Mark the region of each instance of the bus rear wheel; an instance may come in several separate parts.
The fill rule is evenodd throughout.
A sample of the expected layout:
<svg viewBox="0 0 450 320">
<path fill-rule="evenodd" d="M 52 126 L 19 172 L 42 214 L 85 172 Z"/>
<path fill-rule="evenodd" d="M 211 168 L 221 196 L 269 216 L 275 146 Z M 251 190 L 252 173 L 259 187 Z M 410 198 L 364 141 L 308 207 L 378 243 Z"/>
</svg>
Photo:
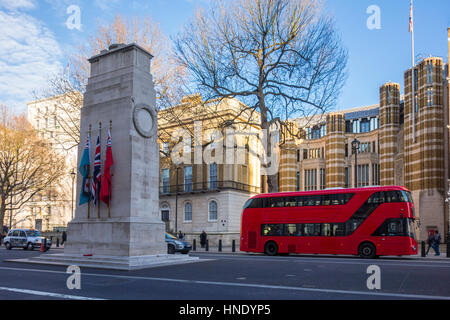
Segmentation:
<svg viewBox="0 0 450 320">
<path fill-rule="evenodd" d="M 374 259 L 376 256 L 376 249 L 374 245 L 370 243 L 364 243 L 359 246 L 359 255 L 361 258 L 368 259 Z"/>
<path fill-rule="evenodd" d="M 264 247 L 264 253 L 267 255 L 272 256 L 276 256 L 278 253 L 278 246 L 275 242 L 271 241 L 270 241 L 266 243 Z"/>
</svg>

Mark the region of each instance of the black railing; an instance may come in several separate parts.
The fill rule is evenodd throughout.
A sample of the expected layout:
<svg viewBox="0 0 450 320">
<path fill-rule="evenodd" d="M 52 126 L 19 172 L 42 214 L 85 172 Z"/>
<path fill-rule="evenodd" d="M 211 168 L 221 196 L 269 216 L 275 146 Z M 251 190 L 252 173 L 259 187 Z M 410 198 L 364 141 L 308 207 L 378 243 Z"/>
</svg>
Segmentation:
<svg viewBox="0 0 450 320">
<path fill-rule="evenodd" d="M 246 192 L 251 193 L 260 193 L 260 188 L 246 184 L 233 181 L 212 181 L 208 182 L 201 182 L 186 184 L 170 185 L 166 185 L 160 186 L 159 193 L 160 191 L 160 195 L 170 195 L 192 193 L 217 192 L 224 190 L 237 190 Z"/>
</svg>

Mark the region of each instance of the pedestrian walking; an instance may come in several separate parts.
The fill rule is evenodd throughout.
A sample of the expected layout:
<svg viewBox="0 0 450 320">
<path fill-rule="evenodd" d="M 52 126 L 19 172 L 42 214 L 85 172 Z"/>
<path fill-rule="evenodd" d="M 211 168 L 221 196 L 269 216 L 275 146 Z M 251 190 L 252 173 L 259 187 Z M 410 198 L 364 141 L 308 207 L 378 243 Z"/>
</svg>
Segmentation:
<svg viewBox="0 0 450 320">
<path fill-rule="evenodd" d="M 61 245 L 62 245 L 66 242 L 67 238 L 67 235 L 65 231 L 63 231 L 62 236 L 62 240 Z"/>
<path fill-rule="evenodd" d="M 207 236 L 206 231 L 205 233 L 204 229 L 200 235 L 200 243 L 202 248 L 204 248 L 206 244 Z"/>
<path fill-rule="evenodd" d="M 181 239 L 185 238 L 184 237 L 184 235 L 181 230 L 180 230 L 178 234 L 178 238 Z"/>
<path fill-rule="evenodd" d="M 439 248 L 441 240 L 441 237 L 438 231 L 436 229 L 434 239 L 433 248 L 435 251 L 436 252 L 436 256 L 440 256 L 440 252 Z"/>
<path fill-rule="evenodd" d="M 429 252 L 430 248 L 432 248 L 434 243 L 434 233 L 435 232 L 431 231 L 430 230 L 429 235 L 427 240 L 428 246 L 425 256 L 427 256 Z"/>
</svg>

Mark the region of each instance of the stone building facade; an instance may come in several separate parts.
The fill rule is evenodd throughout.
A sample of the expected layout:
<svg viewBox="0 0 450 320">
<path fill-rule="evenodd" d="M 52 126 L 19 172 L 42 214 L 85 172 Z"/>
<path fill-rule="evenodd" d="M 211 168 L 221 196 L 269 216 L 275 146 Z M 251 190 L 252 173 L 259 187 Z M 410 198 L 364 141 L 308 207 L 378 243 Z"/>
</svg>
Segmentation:
<svg viewBox="0 0 450 320">
<path fill-rule="evenodd" d="M 449 216 L 449 209 L 447 201 L 450 175 L 448 163 L 450 155 L 449 138 L 449 86 L 450 82 L 449 65 L 444 63 L 443 58 L 431 57 L 419 62 L 414 69 L 414 83 L 412 79 L 412 68 L 404 72 L 404 95 L 401 95 L 400 84 L 388 82 L 380 87 L 380 100 L 378 105 L 340 111 L 327 114 L 310 119 L 291 119 L 300 128 L 303 139 L 288 139 L 281 147 L 280 191 L 303 191 L 342 187 L 362 187 L 374 185 L 403 185 L 411 191 L 415 205 L 415 212 L 418 223 L 419 239 L 426 239 L 429 230 L 436 229 L 443 233 L 448 234 Z M 360 142 L 356 158 L 351 144 L 356 139 Z M 415 103 L 413 108 L 412 100 L 413 82 L 414 86 Z M 449 57 L 450 55 L 450 28 L 449 31 Z M 355 169 L 355 157 L 358 163 Z M 356 173 L 357 181 L 353 181 Z"/>
<path fill-rule="evenodd" d="M 243 104 L 234 99 L 219 101 L 204 102 L 199 95 L 184 97 L 179 105 L 162 111 L 158 114 L 160 146 L 160 210 L 162 220 L 166 222 L 166 231 L 175 232 L 182 231 L 188 240 L 196 239 L 198 244 L 200 232 L 206 231 L 211 246 L 217 246 L 220 239 L 224 246 L 230 246 L 233 240 L 239 246 L 240 232 L 240 215 L 245 202 L 252 196 L 261 192 L 261 166 L 258 155 L 260 129 L 248 123 L 257 121 L 258 114 L 247 111 Z"/>
</svg>

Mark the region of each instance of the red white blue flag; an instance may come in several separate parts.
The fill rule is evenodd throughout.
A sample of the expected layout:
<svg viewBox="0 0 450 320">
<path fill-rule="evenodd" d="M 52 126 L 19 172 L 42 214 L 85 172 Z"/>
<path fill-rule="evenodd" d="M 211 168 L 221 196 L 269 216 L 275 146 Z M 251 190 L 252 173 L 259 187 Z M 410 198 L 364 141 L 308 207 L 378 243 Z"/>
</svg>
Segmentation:
<svg viewBox="0 0 450 320">
<path fill-rule="evenodd" d="M 110 132 L 108 132 L 108 136 L 105 162 L 100 193 L 100 200 L 102 201 L 109 206 L 110 206 L 111 194 L 111 167 L 113 166 L 114 162 L 112 153 L 112 149 L 111 145 L 112 145 Z"/>
<path fill-rule="evenodd" d="M 411 0 L 410 12 L 409 23 L 409 31 L 410 33 L 413 32 L 413 1 Z"/>
</svg>

